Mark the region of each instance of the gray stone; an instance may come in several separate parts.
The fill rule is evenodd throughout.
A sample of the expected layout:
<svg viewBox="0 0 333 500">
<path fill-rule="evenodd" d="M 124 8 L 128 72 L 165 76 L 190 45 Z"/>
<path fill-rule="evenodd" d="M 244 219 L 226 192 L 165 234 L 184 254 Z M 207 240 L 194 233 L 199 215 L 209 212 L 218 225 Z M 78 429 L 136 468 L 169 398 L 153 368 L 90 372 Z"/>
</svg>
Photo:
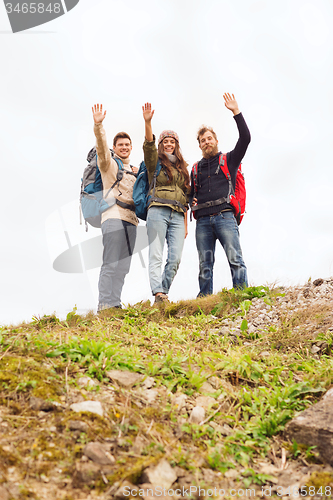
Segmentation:
<svg viewBox="0 0 333 500">
<path fill-rule="evenodd" d="M 44 401 L 43 399 L 32 396 L 31 395 L 29 402 L 30 408 L 36 411 L 51 411 L 55 410 L 55 406 L 50 402 Z"/>
<path fill-rule="evenodd" d="M 0 500 L 8 500 L 10 499 L 9 492 L 4 487 L 0 485 Z"/>
<path fill-rule="evenodd" d="M 177 475 L 173 469 L 170 465 L 168 461 L 163 459 L 154 467 L 149 467 L 143 471 L 141 478 L 141 482 L 145 483 L 149 483 L 151 485 L 169 489 L 172 485 L 177 479 Z"/>
<path fill-rule="evenodd" d="M 147 444 L 147 443 L 144 437 L 138 434 L 135 439 L 132 450 L 134 454 L 140 455 Z"/>
<path fill-rule="evenodd" d="M 209 396 L 200 396 L 196 398 L 196 406 L 203 407 L 204 409 L 208 409 L 215 405 L 218 405 L 218 403 L 213 397 Z"/>
<path fill-rule="evenodd" d="M 205 416 L 205 409 L 201 406 L 198 406 L 194 407 L 191 413 L 189 420 L 190 423 L 199 424 L 204 420 Z"/>
<path fill-rule="evenodd" d="M 214 376 L 213 376 L 209 378 L 208 381 L 213 387 L 214 389 L 218 389 L 220 387 L 221 383 L 220 379 L 218 377 Z"/>
<path fill-rule="evenodd" d="M 93 387 L 97 385 L 97 382 L 92 379 L 89 377 L 82 377 L 78 379 L 77 380 L 78 385 L 82 386 L 83 387 Z"/>
<path fill-rule="evenodd" d="M 231 435 L 233 433 L 232 428 L 225 424 L 222 426 L 218 424 L 213 421 L 210 421 L 209 424 L 212 427 L 218 432 L 222 435 L 227 436 Z"/>
<path fill-rule="evenodd" d="M 333 398 L 333 388 L 332 388 L 328 390 L 323 397 L 324 398 L 322 399 Z"/>
<path fill-rule="evenodd" d="M 230 469 L 226 472 L 225 472 L 224 476 L 229 479 L 234 479 L 238 478 L 240 473 L 235 469 Z"/>
<path fill-rule="evenodd" d="M 89 442 L 85 447 L 83 451 L 84 455 L 91 459 L 94 462 L 101 465 L 111 465 L 115 463 L 115 459 L 109 452 L 110 447 L 106 445 L 106 446 L 98 442 Z"/>
<path fill-rule="evenodd" d="M 145 389 L 141 392 L 141 396 L 145 398 L 148 404 L 153 403 L 156 399 L 158 395 L 159 394 L 157 389 Z"/>
<path fill-rule="evenodd" d="M 180 394 L 176 394 L 173 400 L 173 404 L 179 412 L 184 408 L 186 403 L 187 397 L 185 394 L 179 393 Z"/>
<path fill-rule="evenodd" d="M 80 488 L 85 485 L 89 485 L 94 483 L 97 478 L 100 477 L 100 468 L 98 465 L 91 462 L 84 463 L 76 463 L 76 469 L 73 475 L 72 488 Z"/>
<path fill-rule="evenodd" d="M 149 483 L 144 483 L 139 485 L 138 496 L 141 499 L 151 500 L 156 499 L 154 488 L 155 487 L 151 484 Z"/>
<path fill-rule="evenodd" d="M 128 371 L 115 370 L 111 370 L 107 372 L 106 373 L 107 377 L 116 382 L 121 386 L 126 388 L 130 388 L 137 383 L 142 380 L 143 376 L 143 375 L 136 373 Z"/>
<path fill-rule="evenodd" d="M 155 382 L 155 379 L 152 377 L 148 377 L 143 381 L 142 386 L 142 387 L 146 389 L 150 389 L 154 386 Z"/>
<path fill-rule="evenodd" d="M 333 466 L 333 397 L 327 397 L 304 411 L 287 424 L 285 431 L 285 435 L 291 440 L 295 439 L 297 443 L 309 446 L 316 446 L 316 452 L 318 452 L 321 459 L 325 462 Z"/>
<path fill-rule="evenodd" d="M 114 498 L 118 500 L 129 498 L 129 492 L 135 492 L 133 496 L 137 496 L 139 488 L 128 481 L 126 479 L 117 490 L 114 495 Z"/>
<path fill-rule="evenodd" d="M 206 393 L 214 393 L 215 391 L 213 387 L 210 383 L 205 381 L 202 385 L 199 390 L 199 392 L 203 394 Z"/>
<path fill-rule="evenodd" d="M 87 432 L 87 431 L 89 427 L 85 422 L 73 420 L 69 420 L 68 423 L 69 429 L 73 431 L 76 431 Z"/>
<path fill-rule="evenodd" d="M 103 417 L 104 414 L 102 406 L 100 402 L 96 401 L 85 401 L 83 402 L 71 404 L 69 408 L 76 412 L 89 412 L 97 414 Z"/>
<path fill-rule="evenodd" d="M 268 351 L 264 351 L 260 353 L 259 356 L 263 358 L 271 356 L 271 353 Z"/>
</svg>

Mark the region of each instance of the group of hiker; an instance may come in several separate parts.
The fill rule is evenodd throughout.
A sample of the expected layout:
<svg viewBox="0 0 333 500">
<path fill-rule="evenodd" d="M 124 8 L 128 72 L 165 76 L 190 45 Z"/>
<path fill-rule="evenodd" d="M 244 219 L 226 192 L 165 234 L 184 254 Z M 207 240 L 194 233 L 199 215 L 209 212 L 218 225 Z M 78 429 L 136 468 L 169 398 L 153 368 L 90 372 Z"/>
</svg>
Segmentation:
<svg viewBox="0 0 333 500">
<path fill-rule="evenodd" d="M 241 251 L 238 225 L 242 216 L 242 208 L 235 192 L 241 171 L 240 165 L 251 139 L 249 130 L 233 94 L 225 93 L 223 97 L 225 105 L 233 114 L 240 135 L 234 149 L 226 154 L 219 152 L 217 136 L 212 128 L 204 126 L 198 131 L 197 138 L 203 157 L 193 166 L 190 176 L 181 151 L 178 134 L 172 130 L 163 130 L 157 142 L 151 126 L 154 112 L 150 103 L 145 103 L 142 107 L 145 130 L 145 137 L 143 145 L 144 160 L 139 169 L 130 165 L 132 142 L 128 133 L 120 132 L 114 137 L 112 150 L 109 149 L 103 124 L 106 114 L 101 105 L 97 104 L 92 107 L 96 140 L 96 163 L 100 172 L 102 185 L 102 202 L 107 204 L 101 213 L 101 225 L 103 245 L 103 261 L 100 272 L 98 312 L 112 307 L 121 308 L 121 294 L 125 278 L 129 270 L 135 243 L 139 216 L 145 219 L 149 245 L 149 280 L 155 303 L 168 301 L 168 294 L 180 264 L 185 239 L 188 233 L 188 211 L 191 210 L 196 220 L 195 238 L 199 259 L 199 297 L 213 293 L 213 274 L 216 240 L 220 242 L 228 259 L 234 287 L 247 287 L 247 271 Z M 136 206 L 139 191 L 144 178 L 146 183 L 145 211 L 142 217 Z M 167 259 L 163 270 L 163 250 L 167 244 Z"/>
</svg>

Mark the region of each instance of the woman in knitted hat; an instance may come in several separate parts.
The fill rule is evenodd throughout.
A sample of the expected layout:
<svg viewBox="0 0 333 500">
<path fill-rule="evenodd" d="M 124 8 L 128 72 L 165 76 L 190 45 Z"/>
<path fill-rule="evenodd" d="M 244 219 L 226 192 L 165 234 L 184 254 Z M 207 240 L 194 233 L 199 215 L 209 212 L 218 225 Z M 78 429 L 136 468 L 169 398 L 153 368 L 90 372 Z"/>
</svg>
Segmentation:
<svg viewBox="0 0 333 500">
<path fill-rule="evenodd" d="M 158 140 L 158 148 L 156 148 L 155 139 L 152 130 L 151 121 L 154 113 L 149 102 L 142 107 L 145 124 L 144 159 L 147 170 L 150 187 L 150 200 L 147 217 L 147 229 L 149 244 L 149 276 L 152 292 L 155 297 L 155 303 L 168 301 L 168 293 L 172 282 L 177 272 L 180 262 L 185 238 L 187 234 L 187 220 L 188 198 L 190 187 L 190 181 L 186 163 L 182 155 L 179 145 L 179 137 L 173 130 L 166 130 L 161 133 Z M 166 264 L 162 274 L 163 249 L 166 240 L 168 248 Z M 163 165 L 158 176 L 153 176 L 158 164 Z"/>
</svg>

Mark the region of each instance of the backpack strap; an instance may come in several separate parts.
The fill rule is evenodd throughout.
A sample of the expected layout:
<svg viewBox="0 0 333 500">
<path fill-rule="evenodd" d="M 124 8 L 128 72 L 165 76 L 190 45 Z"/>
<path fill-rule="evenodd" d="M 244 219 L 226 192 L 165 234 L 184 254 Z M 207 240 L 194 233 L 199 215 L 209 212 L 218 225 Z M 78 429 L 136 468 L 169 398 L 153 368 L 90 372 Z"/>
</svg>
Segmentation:
<svg viewBox="0 0 333 500">
<path fill-rule="evenodd" d="M 197 192 L 197 184 L 198 167 L 198 163 L 200 162 L 197 162 L 193 165 L 192 169 L 192 173 L 194 184 L 194 188 L 196 194 Z"/>
<path fill-rule="evenodd" d="M 227 165 L 226 155 L 221 153 L 219 156 L 219 163 L 215 173 L 217 176 L 220 168 L 228 179 L 229 188 L 227 197 L 220 198 L 216 200 L 209 201 L 196 205 L 191 208 L 192 212 L 202 209 L 220 205 L 224 203 L 230 203 L 230 195 L 234 193 L 230 175 Z M 193 179 L 197 181 L 197 172 L 198 162 L 192 166 L 192 172 L 194 172 Z M 195 188 L 197 193 L 197 187 L 195 182 Z"/>
<path fill-rule="evenodd" d="M 112 157 L 116 162 L 118 166 L 118 169 L 116 179 L 112 186 L 111 186 L 106 194 L 103 198 L 106 200 L 110 193 L 117 184 L 118 184 L 118 189 L 119 193 L 118 196 L 119 196 L 123 195 L 119 188 L 119 184 L 123 177 L 123 174 L 126 173 L 136 176 L 137 175 L 132 172 L 128 172 L 124 170 L 124 166 L 122 161 L 118 158 L 113 155 Z M 132 211 L 135 211 L 135 206 L 121 201 L 119 199 L 115 198 L 116 202 L 116 204 L 125 209 L 128 209 Z M 97 153 L 96 155 L 96 163 L 97 161 Z"/>
</svg>

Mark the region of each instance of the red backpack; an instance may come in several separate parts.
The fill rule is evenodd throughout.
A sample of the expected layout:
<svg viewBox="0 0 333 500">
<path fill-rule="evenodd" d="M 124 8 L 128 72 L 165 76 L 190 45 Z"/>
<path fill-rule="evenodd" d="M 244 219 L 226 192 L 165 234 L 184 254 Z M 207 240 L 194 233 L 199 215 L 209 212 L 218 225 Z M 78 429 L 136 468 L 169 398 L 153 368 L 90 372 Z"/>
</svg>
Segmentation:
<svg viewBox="0 0 333 500">
<path fill-rule="evenodd" d="M 246 192 L 244 176 L 240 164 L 237 172 L 235 189 L 232 184 L 231 178 L 227 164 L 226 154 L 220 154 L 219 159 L 219 166 L 228 180 L 229 184 L 229 191 L 227 197 L 195 205 L 191 208 L 193 215 L 196 218 L 195 212 L 203 208 L 220 205 L 224 203 L 228 203 L 232 206 L 238 225 L 241 223 L 245 212 L 246 196 Z M 197 186 L 198 162 L 192 166 L 192 174 L 194 182 L 194 198 L 197 192 Z"/>
</svg>

